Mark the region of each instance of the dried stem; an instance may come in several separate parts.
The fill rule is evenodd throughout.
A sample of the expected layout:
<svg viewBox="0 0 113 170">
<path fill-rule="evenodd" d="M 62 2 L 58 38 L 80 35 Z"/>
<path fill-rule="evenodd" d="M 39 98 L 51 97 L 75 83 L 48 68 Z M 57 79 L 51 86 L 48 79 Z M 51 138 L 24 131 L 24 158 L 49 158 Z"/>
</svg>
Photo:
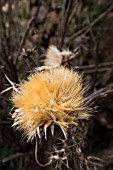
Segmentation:
<svg viewBox="0 0 113 170">
<path fill-rule="evenodd" d="M 90 28 L 89 26 L 89 25 L 88 25 L 84 27 L 80 30 L 74 34 L 73 33 L 72 37 L 69 38 L 69 41 L 71 41 L 75 39 L 77 37 L 83 35 L 85 35 L 90 31 L 91 27 L 92 27 L 96 24 L 107 15 L 113 10 L 113 5 L 111 5 L 106 11 L 102 13 L 96 18 L 91 22 L 90 23 Z"/>
<path fill-rule="evenodd" d="M 31 152 L 21 153 L 17 153 L 6 157 L 0 160 L 0 163 L 4 164 L 5 163 L 14 159 L 19 158 L 17 157 L 22 157 L 29 156 L 33 154 L 32 150 Z"/>
<path fill-rule="evenodd" d="M 71 12 L 71 8 L 73 3 L 73 0 L 66 0 L 64 5 L 62 18 L 61 29 L 61 34 L 60 47 L 58 48 L 62 49 L 64 42 L 67 30 L 68 26 L 69 17 Z"/>
<path fill-rule="evenodd" d="M 35 20 L 35 17 L 32 17 L 28 25 L 23 37 L 21 41 L 19 49 L 15 60 L 15 64 L 17 64 L 18 60 L 18 58 L 20 55 L 23 47 L 25 43 L 26 39 L 33 24 Z"/>
</svg>

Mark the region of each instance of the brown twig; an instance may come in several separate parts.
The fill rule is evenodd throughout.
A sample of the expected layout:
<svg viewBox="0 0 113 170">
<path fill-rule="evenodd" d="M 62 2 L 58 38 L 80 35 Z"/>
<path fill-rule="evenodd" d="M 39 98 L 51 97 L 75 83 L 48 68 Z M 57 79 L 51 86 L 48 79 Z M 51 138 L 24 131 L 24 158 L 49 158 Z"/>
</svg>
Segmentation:
<svg viewBox="0 0 113 170">
<path fill-rule="evenodd" d="M 98 90 L 96 90 L 85 99 L 90 103 L 94 102 L 95 101 L 98 99 L 103 98 L 105 98 L 109 93 L 113 93 L 113 84 L 110 84 L 109 86 L 102 88 Z M 95 102 L 95 103 L 96 103 L 97 102 Z"/>
<path fill-rule="evenodd" d="M 28 25 L 23 37 L 21 41 L 19 49 L 17 55 L 15 59 L 15 65 L 17 63 L 19 55 L 20 55 L 23 47 L 25 43 L 26 39 L 33 24 L 35 20 L 35 17 L 32 17 Z"/>
<path fill-rule="evenodd" d="M 113 68 L 106 67 L 104 68 L 99 68 L 101 69 L 96 68 L 94 69 L 82 71 L 86 74 L 90 74 L 97 73 L 95 74 L 105 72 L 110 70 L 111 69 Z"/>
<path fill-rule="evenodd" d="M 16 36 L 17 46 L 19 43 L 20 38 L 19 31 L 19 26 L 18 22 L 19 14 L 19 6 L 18 5 L 19 1 L 17 0 L 14 1 L 15 8 L 14 13 L 15 11 L 15 30 Z"/>
<path fill-rule="evenodd" d="M 71 12 L 71 8 L 73 3 L 73 0 L 66 0 L 66 1 L 64 5 L 62 18 L 61 27 L 61 32 L 60 47 L 58 48 L 62 49 L 64 43 L 65 37 L 67 30 L 69 18 Z"/>
<path fill-rule="evenodd" d="M 41 6 L 41 1 L 38 1 L 37 8 L 37 9 L 34 15 L 30 20 L 26 30 L 22 39 L 20 43 L 20 45 L 19 49 L 17 53 L 17 55 L 15 59 L 15 64 L 17 64 L 19 55 L 20 55 L 23 47 L 25 43 L 27 37 L 32 26 L 36 19 L 37 13 L 39 12 L 40 4 Z"/>
<path fill-rule="evenodd" d="M 70 16 L 69 17 L 68 24 L 70 24 L 72 20 L 72 19 L 74 16 L 77 10 L 77 9 L 81 3 L 81 1 L 76 2 L 78 1 L 76 1 L 74 5 L 73 3 L 74 8 L 73 8 Z"/>
<path fill-rule="evenodd" d="M 98 67 L 95 65 L 94 64 L 81 66 L 77 66 L 76 65 L 75 70 L 80 71 L 92 70 L 97 69 L 97 70 L 100 69 L 104 68 L 108 68 L 112 66 L 113 66 L 113 61 L 109 61 L 111 62 L 106 62 L 99 64 L 98 63 Z"/>
<path fill-rule="evenodd" d="M 0 160 L 0 163 L 4 164 L 5 163 L 12 160 L 17 158 L 20 157 L 29 156 L 33 154 L 33 152 L 28 152 L 26 153 L 17 153 L 6 157 Z"/>
<path fill-rule="evenodd" d="M 96 24 L 103 18 L 113 10 L 113 5 L 111 5 L 107 10 L 102 13 L 90 23 L 90 28 L 89 25 L 88 25 L 84 27 L 73 35 L 73 36 L 69 38 L 69 41 L 75 40 L 74 39 L 82 34 L 86 35 L 90 30 L 91 26 L 92 27 Z"/>
<path fill-rule="evenodd" d="M 0 25 L 3 32 L 3 35 L 2 35 L 6 40 L 7 36 L 6 33 L 6 29 L 3 17 L 2 6 L 2 1 L 0 1 Z"/>
</svg>

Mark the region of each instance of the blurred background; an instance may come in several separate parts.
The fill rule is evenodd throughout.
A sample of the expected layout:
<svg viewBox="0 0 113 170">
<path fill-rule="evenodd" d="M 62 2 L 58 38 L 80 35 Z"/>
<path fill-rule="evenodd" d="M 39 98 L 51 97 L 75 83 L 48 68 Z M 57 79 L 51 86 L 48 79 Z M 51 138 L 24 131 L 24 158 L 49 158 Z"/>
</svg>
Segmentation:
<svg viewBox="0 0 113 170">
<path fill-rule="evenodd" d="M 67 63 L 68 67 L 71 67 L 81 73 L 84 73 L 84 78 L 88 83 L 90 96 L 93 94 L 90 98 L 92 106 L 96 106 L 98 110 L 94 113 L 93 122 L 89 126 L 89 131 L 87 135 L 86 145 L 83 151 L 84 155 L 88 157 L 92 156 L 92 158 L 98 157 L 99 159 L 95 164 L 97 165 L 97 169 L 102 170 L 113 170 L 113 0 L 45 0 L 0 0 L 0 91 L 2 92 L 9 89 L 11 85 L 10 85 L 5 76 L 6 74 L 12 82 L 17 84 L 27 77 L 33 69 L 38 66 L 42 66 L 44 62 L 46 51 L 50 44 L 57 46 L 60 50 L 65 49 L 69 49 L 73 51 L 77 48 L 79 52 L 78 55 Z M 38 169 L 34 156 L 34 143 L 26 143 L 26 139 L 22 138 L 20 133 L 12 128 L 11 112 L 12 104 L 10 101 L 11 91 L 8 91 L 0 95 L 0 170 L 34 170 Z"/>
</svg>

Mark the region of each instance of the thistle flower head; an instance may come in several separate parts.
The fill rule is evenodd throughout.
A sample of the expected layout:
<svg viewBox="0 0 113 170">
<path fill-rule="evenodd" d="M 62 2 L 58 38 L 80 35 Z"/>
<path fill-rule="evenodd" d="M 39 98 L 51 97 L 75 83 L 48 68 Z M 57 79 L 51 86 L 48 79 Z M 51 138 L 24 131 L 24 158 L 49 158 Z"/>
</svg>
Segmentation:
<svg viewBox="0 0 113 170">
<path fill-rule="evenodd" d="M 16 109 L 12 116 L 14 120 L 14 122 L 13 126 L 16 126 L 18 129 L 23 131 L 26 136 L 28 136 L 28 140 L 32 140 L 35 137 L 36 133 L 40 139 L 42 135 L 43 133 L 46 139 L 47 137 L 47 128 L 50 127 L 52 135 L 54 135 L 54 126 L 59 126 L 65 137 L 66 137 L 67 132 L 66 134 L 68 128 L 70 124 L 74 124 L 76 123 L 78 119 L 85 119 L 89 117 L 87 113 L 88 109 L 85 106 L 84 93 L 84 89 L 82 83 L 82 79 L 80 75 L 78 73 L 68 69 L 61 66 L 60 67 L 56 67 L 45 70 L 41 72 L 36 71 L 29 76 L 27 81 L 24 81 L 24 82 L 20 84 L 18 91 L 13 93 L 12 98 L 12 100 Z"/>
</svg>

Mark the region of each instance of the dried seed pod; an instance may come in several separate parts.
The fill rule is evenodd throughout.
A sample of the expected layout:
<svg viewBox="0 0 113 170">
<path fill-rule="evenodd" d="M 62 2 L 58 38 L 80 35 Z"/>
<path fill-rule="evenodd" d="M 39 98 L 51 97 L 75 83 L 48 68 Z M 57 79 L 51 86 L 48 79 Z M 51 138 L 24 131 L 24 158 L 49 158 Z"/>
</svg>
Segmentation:
<svg viewBox="0 0 113 170">
<path fill-rule="evenodd" d="M 74 52 L 69 51 L 71 50 L 66 50 L 60 51 L 56 48 L 57 47 L 52 45 L 48 48 L 47 53 L 44 64 L 46 65 L 44 66 L 55 66 L 66 65 L 64 64 L 71 60 L 75 58 L 78 54 L 79 53 L 79 49 L 75 49 Z"/>
<path fill-rule="evenodd" d="M 67 131 L 70 124 L 76 124 L 78 119 L 85 119 L 89 118 L 88 110 L 88 106 L 87 108 L 85 102 L 84 93 L 85 89 L 83 87 L 82 78 L 78 73 L 68 69 L 61 66 L 59 67 L 52 67 L 48 69 L 44 69 L 44 71 L 40 71 L 40 72 L 37 70 L 30 75 L 27 80 L 21 83 L 19 87 L 19 92 L 18 94 L 18 90 L 14 91 L 12 95 L 12 100 L 16 109 L 12 116 L 14 120 L 14 122 L 13 126 L 17 126 L 17 129 L 22 130 L 24 133 L 28 138 L 28 140 L 31 140 L 35 138 L 36 134 L 37 134 L 40 139 L 44 133 L 45 139 L 47 139 L 48 134 L 47 130 L 49 126 L 50 127 L 52 135 L 54 136 L 54 128 L 55 126 L 59 126 L 65 137 L 66 139 L 67 135 Z"/>
</svg>

